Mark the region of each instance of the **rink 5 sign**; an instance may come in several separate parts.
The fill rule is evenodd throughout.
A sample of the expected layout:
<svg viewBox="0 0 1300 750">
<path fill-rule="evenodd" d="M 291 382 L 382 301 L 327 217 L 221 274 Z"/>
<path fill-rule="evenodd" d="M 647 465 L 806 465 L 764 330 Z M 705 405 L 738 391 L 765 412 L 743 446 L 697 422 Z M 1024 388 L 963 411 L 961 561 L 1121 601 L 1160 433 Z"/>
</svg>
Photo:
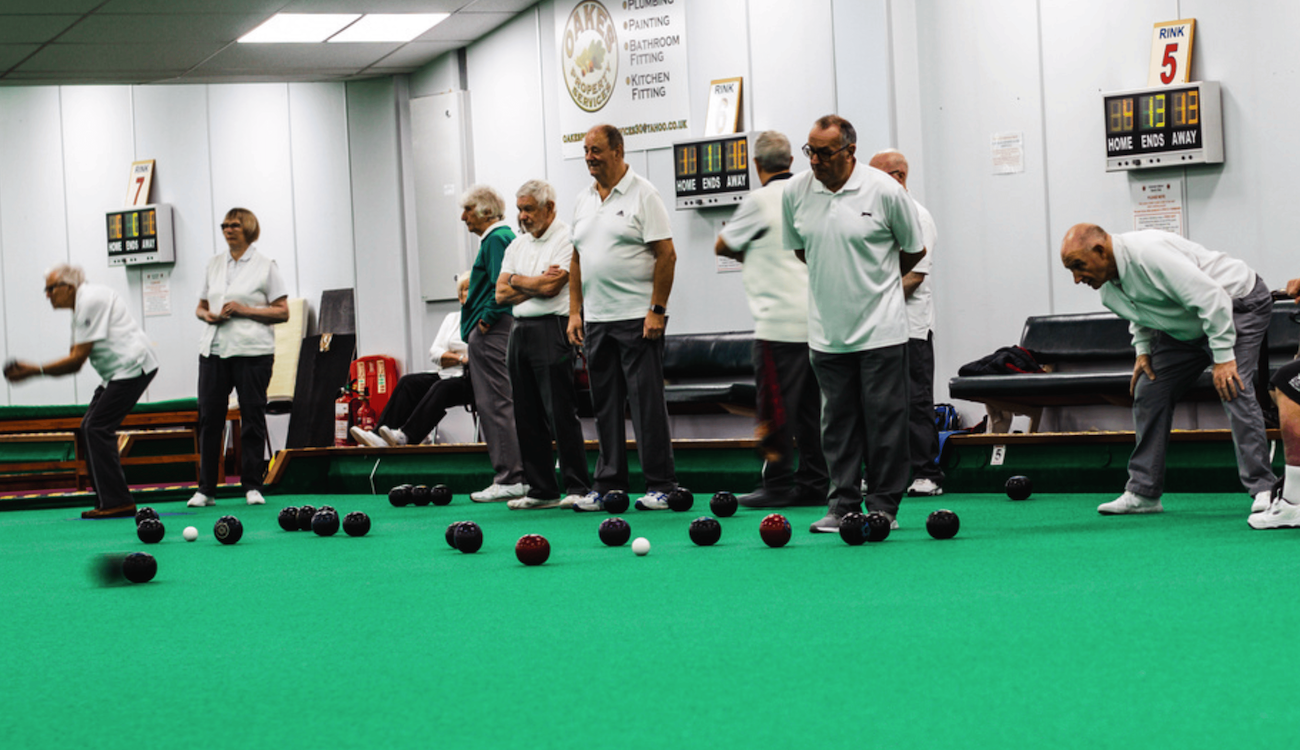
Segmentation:
<svg viewBox="0 0 1300 750">
<path fill-rule="evenodd" d="M 1155 86 L 1189 82 L 1192 48 L 1195 26 L 1195 19 L 1184 19 L 1175 21 L 1154 24 L 1148 86 Z"/>
</svg>

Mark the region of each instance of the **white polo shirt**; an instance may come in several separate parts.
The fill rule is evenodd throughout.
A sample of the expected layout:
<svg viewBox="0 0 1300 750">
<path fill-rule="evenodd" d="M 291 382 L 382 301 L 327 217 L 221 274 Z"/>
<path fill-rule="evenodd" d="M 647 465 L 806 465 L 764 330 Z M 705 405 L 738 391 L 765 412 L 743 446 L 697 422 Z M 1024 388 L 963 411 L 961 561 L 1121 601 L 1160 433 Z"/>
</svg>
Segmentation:
<svg viewBox="0 0 1300 750">
<path fill-rule="evenodd" d="M 1180 341 L 1192 341 L 1206 335 L 1216 364 L 1234 360 L 1235 330 L 1232 301 L 1249 295 L 1257 283 L 1257 274 L 1242 261 L 1208 249 L 1175 234 L 1158 230 L 1141 230 L 1111 236 L 1119 278 L 1102 285 L 1100 292 L 1103 305 L 1130 322 L 1136 354 L 1149 354 L 1153 331 L 1162 331 Z"/>
<path fill-rule="evenodd" d="M 131 315 L 125 304 L 110 287 L 95 284 L 85 283 L 76 288 L 72 326 L 72 340 L 74 345 L 92 343 L 88 361 L 105 382 L 133 378 L 157 369 L 158 363 L 152 346 L 143 330 Z"/>
<path fill-rule="evenodd" d="M 911 270 L 916 273 L 924 274 L 925 278 L 921 282 L 914 290 L 912 295 L 906 298 L 906 308 L 909 325 L 909 338 L 926 340 L 934 326 L 935 315 L 934 311 L 931 278 L 932 260 L 937 239 L 937 227 L 929 211 L 918 202 L 914 201 L 919 216 L 926 254 Z"/>
<path fill-rule="evenodd" d="M 584 319 L 589 322 L 610 322 L 645 318 L 651 301 L 655 258 L 649 246 L 653 242 L 671 238 L 670 219 L 659 193 L 650 182 L 635 174 L 630 168 L 603 202 L 594 183 L 578 194 L 573 223 L 573 244 L 580 257 L 582 291 L 584 302 Z"/>
<path fill-rule="evenodd" d="M 720 236 L 729 249 L 744 254 L 742 275 L 751 313 L 755 322 L 755 338 L 766 341 L 804 343 L 808 341 L 808 269 L 782 242 L 781 198 L 787 178 L 777 178 L 746 196 L 735 213 L 722 229 Z"/>
<path fill-rule="evenodd" d="M 809 270 L 809 348 L 828 353 L 858 352 L 906 343 L 909 336 L 899 264 L 899 252 L 920 253 L 924 246 L 916 205 L 901 186 L 884 172 L 857 163 L 840 191 L 831 193 L 807 170 L 787 182 L 783 196 L 784 246 L 804 250 Z"/>
<path fill-rule="evenodd" d="M 517 274 L 523 276 L 540 276 L 552 265 L 558 266 L 568 273 L 573 249 L 569 225 L 555 218 L 540 239 L 525 231 L 517 236 L 505 250 L 501 268 L 501 274 Z M 551 315 L 561 315 L 567 317 L 570 308 L 567 282 L 554 297 L 532 297 L 513 306 L 513 315 L 517 318 L 530 318 Z"/>
</svg>

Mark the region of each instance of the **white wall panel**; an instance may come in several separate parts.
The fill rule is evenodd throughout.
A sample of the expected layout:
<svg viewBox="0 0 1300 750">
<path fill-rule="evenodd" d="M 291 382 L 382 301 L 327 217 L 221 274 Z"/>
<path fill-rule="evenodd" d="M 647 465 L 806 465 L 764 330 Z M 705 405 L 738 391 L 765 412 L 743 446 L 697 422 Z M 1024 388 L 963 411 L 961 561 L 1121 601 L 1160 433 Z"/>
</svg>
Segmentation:
<svg viewBox="0 0 1300 750">
<path fill-rule="evenodd" d="M 836 0 L 833 4 L 834 62 L 837 108 L 839 114 L 852 122 L 858 135 L 858 154 L 864 162 L 880 149 L 897 146 L 893 134 L 890 70 L 890 45 L 887 0 Z"/>
<path fill-rule="evenodd" d="M 218 226 L 221 217 L 214 214 L 212 195 L 211 154 L 208 127 L 208 86 L 141 86 L 133 87 L 135 158 L 156 160 L 152 200 L 173 205 L 176 262 L 170 265 L 171 315 L 143 318 L 142 323 L 159 350 L 160 372 L 150 387 L 148 398 L 155 400 L 193 397 L 196 392 L 198 364 L 198 342 L 203 327 L 194 314 L 207 262 L 218 249 L 225 250 Z"/>
<path fill-rule="evenodd" d="M 295 296 L 307 295 L 312 311 L 319 308 L 320 290 L 355 287 L 355 275 L 346 92 L 343 84 L 290 84 L 289 90 L 294 226 L 298 251 L 294 262 L 280 260 L 280 269 Z"/>
<path fill-rule="evenodd" d="M 545 152 L 547 145 L 540 123 L 543 104 L 542 80 L 540 75 L 537 12 L 526 11 L 467 49 L 473 155 L 472 181 L 493 186 L 506 200 L 506 220 L 513 227 L 518 227 L 514 195 L 519 186 L 529 179 L 547 179 Z M 553 36 L 553 29 L 544 32 Z"/>
<path fill-rule="evenodd" d="M 53 311 L 43 293 L 43 272 L 51 266 L 69 260 L 61 132 L 60 98 L 58 88 L 34 87 L 0 88 L 0 184 L 0 247 L 4 287 L 5 356 L 44 363 L 69 353 L 71 311 Z M 76 403 L 78 395 L 72 378 L 35 378 L 16 385 L 5 384 L 12 404 L 51 404 Z"/>
</svg>

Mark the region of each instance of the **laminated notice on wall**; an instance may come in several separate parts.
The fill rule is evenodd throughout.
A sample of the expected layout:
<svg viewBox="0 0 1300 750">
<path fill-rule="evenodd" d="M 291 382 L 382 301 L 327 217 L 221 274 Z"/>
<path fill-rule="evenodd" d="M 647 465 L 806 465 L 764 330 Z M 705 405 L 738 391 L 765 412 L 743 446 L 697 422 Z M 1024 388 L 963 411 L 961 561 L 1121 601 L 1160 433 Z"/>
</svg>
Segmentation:
<svg viewBox="0 0 1300 750">
<path fill-rule="evenodd" d="M 993 133 L 991 140 L 993 174 L 1012 174 L 1024 172 L 1024 140 L 1022 132 Z"/>
<path fill-rule="evenodd" d="M 145 317 L 167 316 L 171 315 L 170 296 L 170 270 L 150 270 L 142 273 L 143 311 Z"/>
<path fill-rule="evenodd" d="M 1130 184 L 1135 230 L 1150 229 L 1159 229 L 1186 237 L 1185 228 L 1183 202 L 1184 181 L 1181 177 L 1152 181 L 1135 181 Z"/>
</svg>

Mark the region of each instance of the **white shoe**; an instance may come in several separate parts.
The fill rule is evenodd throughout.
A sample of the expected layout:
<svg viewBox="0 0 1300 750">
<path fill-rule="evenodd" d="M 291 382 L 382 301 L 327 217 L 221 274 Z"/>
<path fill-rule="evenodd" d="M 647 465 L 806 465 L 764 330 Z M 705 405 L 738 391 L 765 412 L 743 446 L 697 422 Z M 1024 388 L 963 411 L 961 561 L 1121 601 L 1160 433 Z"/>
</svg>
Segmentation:
<svg viewBox="0 0 1300 750">
<path fill-rule="evenodd" d="M 1257 530 L 1276 529 L 1300 528 L 1300 505 L 1294 504 L 1279 496 L 1274 498 L 1266 510 L 1249 516 L 1248 523 L 1250 527 Z"/>
<path fill-rule="evenodd" d="M 1126 491 L 1114 501 L 1099 505 L 1097 509 L 1101 515 L 1141 514 L 1159 513 L 1164 511 L 1160 499 L 1151 499 Z"/>
<path fill-rule="evenodd" d="M 563 502 L 561 498 L 545 499 L 526 497 L 509 500 L 507 503 L 507 507 L 512 510 L 531 509 L 548 509 L 561 507 Z"/>
<path fill-rule="evenodd" d="M 566 509 L 572 509 L 577 503 L 582 501 L 588 495 L 580 494 L 570 494 L 561 499 L 558 507 Z"/>
<path fill-rule="evenodd" d="M 265 505 L 265 500 L 260 491 L 254 489 L 246 492 L 246 501 L 248 505 Z"/>
<path fill-rule="evenodd" d="M 187 503 L 187 507 L 197 508 L 198 507 L 207 507 L 215 505 L 215 499 L 200 492 L 196 492 Z"/>
<path fill-rule="evenodd" d="M 637 500 L 633 506 L 638 510 L 665 510 L 670 509 L 667 499 L 667 494 L 662 492 L 647 492 L 647 494 Z"/>
<path fill-rule="evenodd" d="M 602 494 L 592 491 L 584 495 L 577 498 L 570 506 L 576 512 L 605 512 Z M 566 501 L 570 498 L 565 498 Z"/>
<path fill-rule="evenodd" d="M 509 485 L 502 485 L 495 483 L 481 491 L 470 493 L 471 501 L 485 503 L 506 501 L 516 498 L 522 498 L 527 494 L 529 487 L 521 483 Z"/>
<path fill-rule="evenodd" d="M 939 496 L 943 494 L 943 489 L 936 482 L 929 478 L 916 478 L 907 489 L 907 495 L 911 497 L 926 496 Z"/>
<path fill-rule="evenodd" d="M 373 432 L 365 430 L 358 426 L 352 426 L 349 431 L 354 440 L 361 445 L 380 448 L 389 447 L 389 443 L 381 437 Z"/>
<path fill-rule="evenodd" d="M 1255 494 L 1250 510 L 1251 514 L 1261 513 L 1268 510 L 1273 498 L 1271 490 L 1265 490 Z"/>
<path fill-rule="evenodd" d="M 404 446 L 408 444 L 408 440 L 406 435 L 400 428 L 396 429 L 390 428 L 386 426 L 381 426 L 378 430 L 379 435 L 386 441 L 387 445 L 395 447 Z"/>
</svg>

